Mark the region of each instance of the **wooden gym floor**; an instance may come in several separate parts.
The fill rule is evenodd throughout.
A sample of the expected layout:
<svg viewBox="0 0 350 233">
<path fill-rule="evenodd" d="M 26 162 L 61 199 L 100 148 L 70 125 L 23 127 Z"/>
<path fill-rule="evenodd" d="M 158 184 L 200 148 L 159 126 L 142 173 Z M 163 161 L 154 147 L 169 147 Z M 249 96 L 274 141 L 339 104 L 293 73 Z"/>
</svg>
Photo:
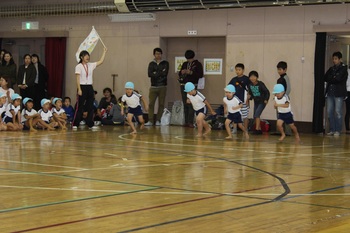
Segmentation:
<svg viewBox="0 0 350 233">
<path fill-rule="evenodd" d="M 176 126 L 146 128 L 136 135 L 130 135 L 128 127 L 101 126 L 96 132 L 83 129 L 76 131 L 1 132 L 0 175 L 0 232 L 186 232 L 349 232 L 350 226 L 350 136 L 328 137 L 301 133 L 301 144 L 296 144 L 293 137 L 287 137 L 284 142 L 277 142 L 278 137 L 270 135 L 251 135 L 250 140 L 244 140 L 240 133 L 232 141 L 224 140 L 225 131 L 214 131 L 205 138 L 197 139 L 195 130 Z"/>
</svg>

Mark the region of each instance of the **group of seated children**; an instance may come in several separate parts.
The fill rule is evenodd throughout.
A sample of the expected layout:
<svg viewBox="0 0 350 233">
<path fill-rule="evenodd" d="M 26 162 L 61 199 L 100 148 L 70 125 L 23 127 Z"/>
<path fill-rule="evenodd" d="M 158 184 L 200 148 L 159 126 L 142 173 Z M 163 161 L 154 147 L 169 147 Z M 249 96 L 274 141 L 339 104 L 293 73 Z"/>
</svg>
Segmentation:
<svg viewBox="0 0 350 233">
<path fill-rule="evenodd" d="M 69 97 L 65 97 L 65 104 L 63 108 L 62 104 L 62 98 L 52 98 L 52 102 L 51 100 L 45 98 L 41 100 L 41 108 L 38 112 L 33 108 L 34 104 L 32 99 L 27 97 L 22 100 L 22 98 L 19 94 L 15 93 L 10 96 L 11 101 L 7 101 L 8 96 L 7 93 L 0 93 L 0 130 L 8 130 L 13 131 L 26 129 L 32 131 L 36 131 L 37 129 L 41 129 L 54 130 L 55 128 L 59 128 L 64 130 L 67 129 L 66 125 L 70 117 L 72 119 L 74 115 L 74 111 L 70 103 Z M 21 103 L 22 102 L 23 106 L 21 109 Z"/>
</svg>

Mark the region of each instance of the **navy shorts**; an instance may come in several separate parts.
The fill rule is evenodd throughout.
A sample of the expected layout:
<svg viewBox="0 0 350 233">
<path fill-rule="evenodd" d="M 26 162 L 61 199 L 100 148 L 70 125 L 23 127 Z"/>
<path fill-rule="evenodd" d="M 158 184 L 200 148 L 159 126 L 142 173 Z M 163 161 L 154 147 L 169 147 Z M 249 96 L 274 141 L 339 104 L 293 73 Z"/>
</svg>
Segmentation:
<svg viewBox="0 0 350 233">
<path fill-rule="evenodd" d="M 128 107 L 128 113 L 133 114 L 135 116 L 139 116 L 143 115 L 143 113 L 140 105 L 135 108 Z"/>
<path fill-rule="evenodd" d="M 11 117 L 6 116 L 3 118 L 3 122 L 7 123 L 5 124 L 9 123 L 13 123 L 13 118 Z"/>
<path fill-rule="evenodd" d="M 293 114 L 290 112 L 286 113 L 278 113 L 278 120 L 282 120 L 283 121 L 287 124 L 292 124 L 294 123 Z"/>
<path fill-rule="evenodd" d="M 227 119 L 231 120 L 231 122 L 235 123 L 235 124 L 244 122 L 242 120 L 242 116 L 240 112 L 235 112 L 237 113 L 228 113 Z"/>
<path fill-rule="evenodd" d="M 205 116 L 207 113 L 207 109 L 208 108 L 204 107 L 196 111 L 195 112 L 197 117 L 199 114 L 199 113 L 203 113 Z"/>
</svg>

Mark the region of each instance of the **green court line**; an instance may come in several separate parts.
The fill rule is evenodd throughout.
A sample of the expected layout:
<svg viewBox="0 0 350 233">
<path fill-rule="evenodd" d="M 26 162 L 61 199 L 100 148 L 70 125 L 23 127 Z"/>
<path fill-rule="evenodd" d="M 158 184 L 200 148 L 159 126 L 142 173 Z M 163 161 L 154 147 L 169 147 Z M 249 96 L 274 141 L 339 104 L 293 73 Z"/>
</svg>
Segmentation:
<svg viewBox="0 0 350 233">
<path fill-rule="evenodd" d="M 131 183 L 127 182 L 123 182 L 107 180 L 91 178 L 86 177 L 82 177 L 67 175 L 53 174 L 49 174 L 42 172 L 38 172 L 26 171 L 10 169 L 0 168 L 0 170 L 8 171 L 12 172 L 16 172 L 26 174 L 33 174 L 40 175 L 57 177 L 66 178 L 70 178 L 86 180 L 93 181 L 104 182 L 118 184 L 123 184 L 136 186 L 140 186 L 154 188 L 160 188 L 157 186 L 147 185 Z M 82 171 L 84 171 L 83 169 Z M 88 171 L 87 169 L 86 171 Z"/>
<path fill-rule="evenodd" d="M 69 203 L 81 201 L 89 200 L 93 199 L 102 198 L 120 195 L 135 193 L 140 192 L 155 190 L 161 188 L 155 187 L 154 188 L 150 188 L 141 190 L 136 190 L 125 192 L 119 193 L 115 193 L 103 195 L 87 197 L 88 198 L 83 198 L 67 200 L 60 201 L 41 204 L 29 206 L 18 207 L 0 210 L 0 213 L 10 212 L 13 211 L 29 209 L 33 208 L 44 207 L 54 205 Z"/>
</svg>

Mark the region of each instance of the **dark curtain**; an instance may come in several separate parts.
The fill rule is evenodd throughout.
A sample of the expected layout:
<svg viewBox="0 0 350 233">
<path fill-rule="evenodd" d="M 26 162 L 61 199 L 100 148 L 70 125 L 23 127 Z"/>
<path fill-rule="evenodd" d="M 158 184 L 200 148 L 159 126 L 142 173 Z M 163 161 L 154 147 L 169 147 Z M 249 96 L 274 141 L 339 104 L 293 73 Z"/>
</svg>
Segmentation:
<svg viewBox="0 0 350 233">
<path fill-rule="evenodd" d="M 324 108 L 325 104 L 324 85 L 325 63 L 326 49 L 326 43 L 327 33 L 321 32 L 323 33 L 316 33 L 315 59 L 314 62 L 314 99 L 313 114 L 312 131 L 315 133 L 320 133 L 324 132 L 324 127 L 323 123 L 324 119 Z"/>
<path fill-rule="evenodd" d="M 66 55 L 66 38 L 54 37 L 47 37 L 45 45 L 45 65 L 48 71 L 49 76 L 48 83 L 48 96 L 51 97 L 53 96 L 58 97 L 62 97 L 64 80 L 65 67 Z"/>
</svg>

